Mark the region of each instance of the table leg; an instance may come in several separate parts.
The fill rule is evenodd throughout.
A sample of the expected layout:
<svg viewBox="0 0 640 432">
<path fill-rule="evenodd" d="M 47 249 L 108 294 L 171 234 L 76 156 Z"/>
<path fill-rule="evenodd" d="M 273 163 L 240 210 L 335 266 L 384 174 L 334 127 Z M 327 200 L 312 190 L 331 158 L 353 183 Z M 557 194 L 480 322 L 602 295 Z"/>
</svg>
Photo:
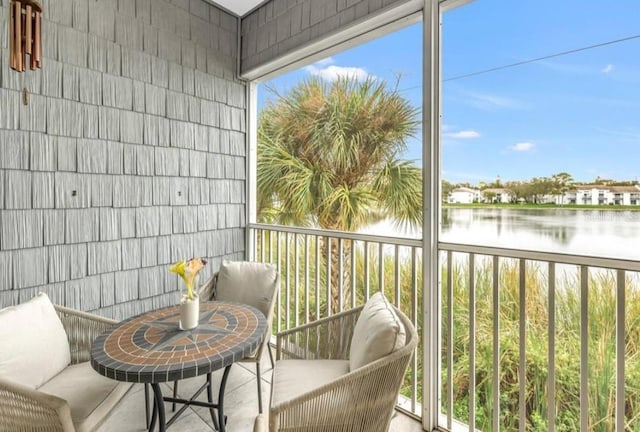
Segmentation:
<svg viewBox="0 0 640 432">
<path fill-rule="evenodd" d="M 211 414 L 214 425 L 219 432 L 225 432 L 226 428 L 226 418 L 224 414 L 224 395 L 226 384 L 231 367 L 231 364 L 225 368 L 220 386 L 218 397 L 218 413 L 219 423 L 215 419 L 215 414 L 213 410 L 214 409 L 210 409 Z M 213 404 L 213 399 L 211 385 L 211 374 L 207 375 L 208 384 L 207 388 L 208 402 Z"/>
<path fill-rule="evenodd" d="M 152 432 L 155 426 L 156 413 L 158 418 L 158 432 L 166 432 L 166 423 L 164 406 L 164 402 L 160 386 L 160 384 L 156 383 L 152 383 L 151 385 L 154 392 L 154 401 L 155 399 L 154 408 L 151 424 L 149 428 L 149 432 Z"/>
<path fill-rule="evenodd" d="M 146 427 L 149 428 L 150 424 L 149 402 L 149 385 L 148 383 L 144 383 L 144 387 L 145 405 L 145 413 Z"/>
<path fill-rule="evenodd" d="M 212 374 L 208 373 L 206 377 L 207 381 L 207 396 L 209 404 L 213 405 L 212 382 Z M 213 425 L 216 430 L 220 430 L 217 416 L 215 412 L 215 408 L 212 406 L 210 406 L 209 409 Z"/>
</svg>

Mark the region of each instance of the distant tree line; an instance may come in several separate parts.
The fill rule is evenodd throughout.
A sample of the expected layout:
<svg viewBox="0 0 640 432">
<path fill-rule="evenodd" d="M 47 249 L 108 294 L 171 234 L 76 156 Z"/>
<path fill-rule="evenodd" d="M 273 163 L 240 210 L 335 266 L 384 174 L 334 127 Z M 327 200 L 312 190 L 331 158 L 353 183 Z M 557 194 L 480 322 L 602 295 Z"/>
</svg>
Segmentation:
<svg viewBox="0 0 640 432">
<path fill-rule="evenodd" d="M 542 203 L 545 196 L 553 196 L 551 195 L 563 196 L 566 192 L 582 185 L 591 184 L 596 184 L 606 186 L 631 186 L 637 184 L 637 181 L 619 181 L 598 177 L 595 178 L 593 182 L 578 182 L 573 179 L 572 175 L 566 172 L 561 172 L 548 177 L 534 177 L 529 180 L 521 181 L 509 181 L 503 182 L 499 177 L 493 182 L 488 183 L 482 181 L 475 185 L 466 182 L 460 183 L 452 183 L 445 180 L 442 181 L 442 199 L 445 200 L 450 194 L 454 190 L 461 187 L 465 187 L 480 190 L 485 198 L 490 202 L 495 197 L 495 193 L 490 189 L 505 189 L 511 192 L 513 202 Z"/>
</svg>

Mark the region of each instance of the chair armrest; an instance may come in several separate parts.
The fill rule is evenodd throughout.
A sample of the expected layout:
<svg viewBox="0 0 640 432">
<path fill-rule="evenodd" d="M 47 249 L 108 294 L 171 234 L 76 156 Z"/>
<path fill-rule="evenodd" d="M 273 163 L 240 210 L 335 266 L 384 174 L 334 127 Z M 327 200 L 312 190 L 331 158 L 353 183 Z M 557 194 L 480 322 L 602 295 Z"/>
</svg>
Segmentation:
<svg viewBox="0 0 640 432">
<path fill-rule="evenodd" d="M 0 378 L 0 415 L 3 425 L 7 426 L 9 430 L 35 430 L 49 432 L 75 432 L 68 403 L 63 399 L 5 379 Z"/>
<path fill-rule="evenodd" d="M 91 345 L 95 339 L 99 334 L 118 322 L 119 321 L 107 318 L 54 304 L 54 306 L 62 322 L 68 337 L 71 354 L 71 363 L 75 364 L 90 360 Z"/>
<path fill-rule="evenodd" d="M 349 351 L 354 328 L 358 317 L 363 307 L 356 308 L 291 329 L 283 331 L 277 334 L 277 359 L 336 359 L 345 360 L 349 358 Z"/>
<path fill-rule="evenodd" d="M 314 425 L 322 425 L 323 430 L 340 430 L 387 431 L 389 426 L 393 409 L 397 402 L 399 389 L 412 354 L 412 349 L 408 347 L 355 370 L 307 393 L 291 399 L 277 403 L 272 402 L 269 413 L 270 431 L 292 430 L 306 426 L 312 431 Z"/>
</svg>

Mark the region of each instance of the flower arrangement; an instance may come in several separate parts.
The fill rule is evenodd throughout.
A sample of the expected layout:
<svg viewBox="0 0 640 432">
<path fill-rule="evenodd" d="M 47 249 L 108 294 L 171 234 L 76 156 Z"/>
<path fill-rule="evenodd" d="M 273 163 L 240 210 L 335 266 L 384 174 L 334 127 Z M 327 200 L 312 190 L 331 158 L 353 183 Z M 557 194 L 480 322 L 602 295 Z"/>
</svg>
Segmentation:
<svg viewBox="0 0 640 432">
<path fill-rule="evenodd" d="M 190 258 L 192 259 L 178 261 L 169 268 L 169 271 L 176 274 L 182 278 L 186 285 L 187 289 L 187 300 L 194 300 L 195 296 L 194 288 L 193 286 L 197 275 L 204 267 L 207 263 L 206 259 L 199 258 Z"/>
</svg>

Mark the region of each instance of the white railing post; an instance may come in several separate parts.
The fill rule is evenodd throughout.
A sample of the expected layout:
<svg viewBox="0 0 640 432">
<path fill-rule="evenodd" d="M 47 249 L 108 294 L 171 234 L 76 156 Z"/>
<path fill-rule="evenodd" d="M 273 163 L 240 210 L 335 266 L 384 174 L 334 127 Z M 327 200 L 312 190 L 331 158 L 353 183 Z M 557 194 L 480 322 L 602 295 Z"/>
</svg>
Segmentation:
<svg viewBox="0 0 640 432">
<path fill-rule="evenodd" d="M 423 277 L 423 346 L 423 429 L 430 431 L 438 426 L 440 399 L 439 385 L 441 381 L 439 360 L 440 344 L 440 322 L 441 311 L 439 281 L 438 231 L 440 216 L 440 112 L 440 91 L 441 87 L 440 72 L 440 55 L 441 19 L 440 2 L 436 0 L 425 0 L 423 14 L 423 70 L 422 85 L 423 105 L 422 114 L 423 136 L 423 225 L 422 229 L 423 237 L 422 249 L 423 257 L 422 271 Z"/>
</svg>

